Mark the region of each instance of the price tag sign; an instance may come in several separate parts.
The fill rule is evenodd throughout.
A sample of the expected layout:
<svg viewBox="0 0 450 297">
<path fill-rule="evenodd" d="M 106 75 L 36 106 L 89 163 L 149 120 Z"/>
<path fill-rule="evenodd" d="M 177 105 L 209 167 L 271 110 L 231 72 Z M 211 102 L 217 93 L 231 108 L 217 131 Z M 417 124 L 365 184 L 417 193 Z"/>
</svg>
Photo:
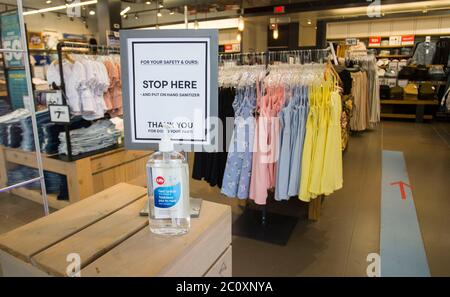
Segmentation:
<svg viewBox="0 0 450 297">
<path fill-rule="evenodd" d="M 351 45 L 349 46 L 356 45 L 358 44 L 358 39 L 356 38 L 346 38 L 346 45 Z"/>
<path fill-rule="evenodd" d="M 62 99 L 61 91 L 58 90 L 54 93 L 46 93 L 45 96 L 47 97 L 45 97 L 47 105 L 47 106 L 54 105 L 62 105 L 63 102 Z"/>
<path fill-rule="evenodd" d="M 70 123 L 70 119 L 69 106 L 67 105 L 49 105 L 50 118 L 51 122 L 56 123 Z"/>
</svg>

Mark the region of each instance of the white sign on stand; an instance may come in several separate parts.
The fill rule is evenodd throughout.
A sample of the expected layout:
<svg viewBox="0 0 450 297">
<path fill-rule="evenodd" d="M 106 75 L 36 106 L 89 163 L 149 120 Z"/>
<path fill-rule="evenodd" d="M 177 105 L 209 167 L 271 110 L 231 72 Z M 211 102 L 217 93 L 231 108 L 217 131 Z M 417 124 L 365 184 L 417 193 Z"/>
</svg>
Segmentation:
<svg viewBox="0 0 450 297">
<path fill-rule="evenodd" d="M 211 117 L 217 116 L 217 58 L 218 54 L 217 35 L 217 30 L 132 30 L 121 32 L 121 49 L 124 113 L 125 139 L 126 147 L 132 149 L 146 149 L 151 148 L 162 139 L 166 126 L 170 127 L 169 132 L 171 140 L 176 144 L 200 146 L 211 146 Z"/>
<path fill-rule="evenodd" d="M 69 106 L 67 105 L 49 105 L 48 107 L 50 115 L 50 121 L 54 123 L 70 123 L 70 117 Z"/>
</svg>

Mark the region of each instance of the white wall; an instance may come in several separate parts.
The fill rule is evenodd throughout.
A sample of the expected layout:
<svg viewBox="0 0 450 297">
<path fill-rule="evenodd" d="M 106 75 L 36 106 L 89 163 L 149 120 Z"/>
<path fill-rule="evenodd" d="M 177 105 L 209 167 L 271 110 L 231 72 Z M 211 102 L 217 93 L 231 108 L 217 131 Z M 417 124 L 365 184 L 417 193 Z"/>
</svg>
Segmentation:
<svg viewBox="0 0 450 297">
<path fill-rule="evenodd" d="M 242 45 L 243 49 L 242 52 L 262 52 L 267 50 L 267 36 L 268 22 L 266 18 L 256 17 L 258 18 L 247 18 L 245 24 L 243 35 Z"/>
<path fill-rule="evenodd" d="M 82 34 L 89 35 L 94 34 L 95 36 L 97 29 L 96 20 L 93 18 L 88 18 L 88 29 L 82 22 L 82 18 L 74 18 L 74 21 L 70 21 L 70 19 L 66 16 L 62 14 L 59 20 L 56 13 L 46 13 L 43 18 L 40 14 L 36 14 L 25 16 L 24 18 L 28 33 L 29 32 L 41 32 L 45 30 L 51 31 L 55 31 L 59 33 Z"/>
<path fill-rule="evenodd" d="M 415 35 L 438 34 L 450 34 L 450 16 L 444 16 L 420 17 L 381 19 L 366 21 L 340 22 L 331 22 L 327 24 L 327 39 L 335 39 L 357 37 L 382 36 L 399 35 L 411 34 Z"/>
</svg>

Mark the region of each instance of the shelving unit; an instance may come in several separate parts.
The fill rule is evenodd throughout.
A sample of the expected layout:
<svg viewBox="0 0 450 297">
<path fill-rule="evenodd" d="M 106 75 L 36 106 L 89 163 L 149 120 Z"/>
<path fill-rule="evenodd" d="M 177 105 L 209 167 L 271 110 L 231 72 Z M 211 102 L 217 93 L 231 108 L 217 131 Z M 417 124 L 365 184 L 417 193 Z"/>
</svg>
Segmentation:
<svg viewBox="0 0 450 297">
<path fill-rule="evenodd" d="M 368 49 L 390 49 L 407 48 L 411 48 L 415 46 L 413 45 L 400 45 L 394 46 L 395 45 L 391 46 L 367 46 Z"/>
<path fill-rule="evenodd" d="M 377 55 L 376 58 L 381 59 L 385 58 L 386 59 L 391 59 L 389 58 L 398 59 L 407 59 L 413 57 L 410 55 Z"/>
<path fill-rule="evenodd" d="M 76 160 L 71 162 L 64 161 L 47 155 L 42 155 L 43 166 L 44 170 L 64 175 L 66 176 L 67 180 L 69 196 L 69 201 L 62 201 L 57 199 L 56 195 L 48 195 L 49 206 L 58 209 L 62 208 L 70 204 L 83 199 L 121 182 L 127 182 L 145 174 L 145 165 L 151 152 L 149 151 L 128 151 L 123 148 L 117 148 L 117 149 Z M 4 165 L 0 169 L 0 187 L 7 185 L 7 163 L 27 166 L 33 168 L 37 168 L 37 162 L 35 153 L 7 147 L 0 146 L 0 163 Z M 42 203 L 42 198 L 39 191 L 22 188 L 18 188 L 11 191 L 12 193 L 35 202 Z"/>
<path fill-rule="evenodd" d="M 439 100 L 415 100 L 407 99 L 409 100 L 399 99 L 390 99 L 386 100 L 381 100 L 381 105 L 416 105 L 416 114 L 390 113 L 381 113 L 381 117 L 384 118 L 407 119 L 414 119 L 418 122 L 423 122 L 423 120 L 432 120 L 433 116 L 424 114 L 425 110 L 425 106 L 435 106 L 439 105 Z"/>
</svg>

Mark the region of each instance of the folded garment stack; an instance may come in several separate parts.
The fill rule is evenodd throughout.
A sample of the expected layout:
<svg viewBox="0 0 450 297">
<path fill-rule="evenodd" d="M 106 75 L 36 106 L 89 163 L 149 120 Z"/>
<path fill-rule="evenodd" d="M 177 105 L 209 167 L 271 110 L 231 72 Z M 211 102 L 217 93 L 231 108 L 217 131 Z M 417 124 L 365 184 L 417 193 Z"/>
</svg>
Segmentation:
<svg viewBox="0 0 450 297">
<path fill-rule="evenodd" d="M 116 145 L 121 135 L 121 133 L 110 120 L 100 120 L 85 128 L 71 130 L 70 133 L 72 153 L 74 156 L 85 153 L 105 148 Z M 67 146 L 65 133 L 60 133 L 59 138 L 60 142 L 59 149 L 59 154 L 67 154 Z"/>
<path fill-rule="evenodd" d="M 27 117 L 20 119 L 20 123 L 22 131 L 22 138 L 20 148 L 27 151 L 35 151 L 35 146 L 31 115 Z M 44 139 L 43 125 L 50 124 L 50 116 L 48 111 L 42 111 L 36 113 L 36 120 L 40 142 L 46 141 L 49 142 L 55 140 Z"/>
<path fill-rule="evenodd" d="M 4 100 L 0 99 L 0 116 L 2 116 L 6 114 L 11 112 L 10 105 Z"/>
<path fill-rule="evenodd" d="M 44 177 L 46 189 L 47 193 L 58 194 L 58 200 L 68 200 L 68 189 L 66 176 L 51 172 L 47 171 L 44 171 Z M 25 166 L 20 165 L 12 169 L 8 170 L 8 184 L 9 186 L 35 178 L 39 177 L 39 173 L 37 169 L 32 168 Z M 40 190 L 40 181 L 36 181 L 28 184 L 25 187 L 29 189 Z"/>
<path fill-rule="evenodd" d="M 0 144 L 4 145 L 8 147 L 17 148 L 21 146 L 22 138 L 22 130 L 20 120 L 30 116 L 29 110 L 24 109 L 18 109 L 0 117 Z"/>
</svg>

